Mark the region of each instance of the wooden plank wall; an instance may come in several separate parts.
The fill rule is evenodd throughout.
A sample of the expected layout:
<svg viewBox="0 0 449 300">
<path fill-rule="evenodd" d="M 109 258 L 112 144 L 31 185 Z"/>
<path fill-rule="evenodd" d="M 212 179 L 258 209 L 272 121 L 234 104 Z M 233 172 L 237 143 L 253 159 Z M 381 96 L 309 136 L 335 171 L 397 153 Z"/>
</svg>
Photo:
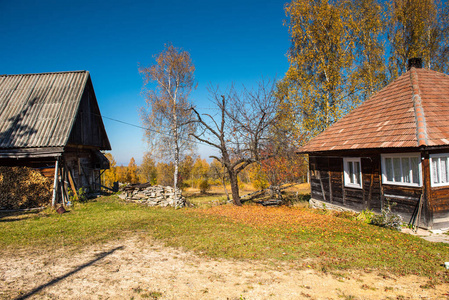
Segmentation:
<svg viewBox="0 0 449 300">
<path fill-rule="evenodd" d="M 346 187 L 344 185 L 343 157 L 319 156 L 310 156 L 310 166 L 312 197 L 315 199 L 361 211 L 367 209 L 380 213 L 385 204 L 386 199 L 393 204 L 392 211 L 403 216 L 405 222 L 408 222 L 417 209 L 420 196 L 422 192 L 422 187 L 417 188 L 392 185 L 382 185 L 381 180 L 381 161 L 379 153 L 372 155 L 367 155 L 361 158 L 362 170 L 362 189 Z M 449 210 L 449 204 L 441 200 L 441 208 Z M 447 190 L 434 193 L 440 195 L 444 199 L 444 193 L 449 192 L 449 188 Z M 426 223 L 425 217 L 421 224 Z M 437 199 L 435 203 L 440 203 Z"/>
<path fill-rule="evenodd" d="M 432 213 L 432 224 L 434 229 L 447 228 L 449 227 L 449 187 L 438 187 L 436 188 L 432 188 L 430 194 L 430 199 L 429 208 Z"/>
</svg>

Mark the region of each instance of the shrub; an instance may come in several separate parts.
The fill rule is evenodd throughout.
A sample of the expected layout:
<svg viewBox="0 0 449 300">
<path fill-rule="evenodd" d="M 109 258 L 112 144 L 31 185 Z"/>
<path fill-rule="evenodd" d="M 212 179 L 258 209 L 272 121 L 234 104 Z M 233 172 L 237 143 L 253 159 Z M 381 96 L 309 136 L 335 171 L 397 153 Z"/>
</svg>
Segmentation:
<svg viewBox="0 0 449 300">
<path fill-rule="evenodd" d="M 210 184 L 208 180 L 206 179 L 202 179 L 199 185 L 200 191 L 200 192 L 204 194 L 205 193 L 210 189 Z"/>
<path fill-rule="evenodd" d="M 371 223 L 372 224 L 382 227 L 394 229 L 399 231 L 401 228 L 403 220 L 401 216 L 392 212 L 390 203 L 387 201 L 385 208 L 383 208 L 380 215 L 375 214 L 372 218 Z"/>
<path fill-rule="evenodd" d="M 365 223 L 371 223 L 375 215 L 375 214 L 372 210 L 366 209 L 368 210 L 364 210 L 357 215 L 356 220 L 361 221 Z"/>
</svg>

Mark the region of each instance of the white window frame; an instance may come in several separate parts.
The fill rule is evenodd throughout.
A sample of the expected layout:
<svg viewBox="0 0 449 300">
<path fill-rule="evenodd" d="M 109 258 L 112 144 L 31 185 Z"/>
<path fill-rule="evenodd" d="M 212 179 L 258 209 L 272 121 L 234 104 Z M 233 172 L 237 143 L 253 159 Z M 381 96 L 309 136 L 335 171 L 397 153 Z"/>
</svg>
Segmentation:
<svg viewBox="0 0 449 300">
<path fill-rule="evenodd" d="M 440 158 L 447 158 L 446 163 L 446 172 L 448 172 L 449 166 L 448 168 L 447 164 L 449 161 L 449 153 L 440 153 L 436 154 L 432 154 L 428 156 L 430 156 L 430 172 L 431 186 L 434 187 L 449 186 L 449 182 L 441 183 L 442 182 L 434 183 L 434 165 L 433 161 L 437 159 L 438 159 L 438 170 L 439 174 L 438 175 L 440 179 L 442 171 L 441 166 L 441 162 Z"/>
<path fill-rule="evenodd" d="M 400 153 L 398 154 L 381 154 L 382 179 L 382 183 L 384 184 L 404 186 L 417 187 L 422 187 L 422 170 L 421 153 Z M 402 174 L 402 158 L 417 158 L 419 163 L 418 164 L 418 183 L 409 182 L 404 182 L 404 174 Z M 391 158 L 393 163 L 393 158 L 401 158 L 400 160 L 401 168 L 400 166 L 401 172 L 401 181 L 395 181 L 395 174 L 393 174 L 393 181 L 389 181 L 387 178 L 386 161 L 387 158 Z M 410 168 L 409 177 L 413 179 L 412 168 Z M 394 173 L 394 166 L 391 167 Z"/>
<path fill-rule="evenodd" d="M 358 157 L 345 157 L 343 158 L 344 170 L 344 185 L 347 187 L 362 189 L 362 172 L 361 159 Z M 359 184 L 358 184 L 351 182 L 349 166 L 348 163 L 355 165 L 353 164 L 358 161 L 360 170 L 359 171 L 359 175 L 355 174 L 353 175 L 358 177 Z"/>
</svg>

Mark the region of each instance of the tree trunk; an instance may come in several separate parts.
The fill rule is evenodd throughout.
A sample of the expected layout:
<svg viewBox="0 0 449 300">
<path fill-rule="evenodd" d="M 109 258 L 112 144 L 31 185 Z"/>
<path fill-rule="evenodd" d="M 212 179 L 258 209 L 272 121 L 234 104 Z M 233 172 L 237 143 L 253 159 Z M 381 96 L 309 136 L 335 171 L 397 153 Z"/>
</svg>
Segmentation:
<svg viewBox="0 0 449 300">
<path fill-rule="evenodd" d="M 230 180 L 233 203 L 238 206 L 241 206 L 242 204 L 240 200 L 238 183 L 237 176 L 234 172 L 230 171 L 228 171 L 229 176 Z"/>
<path fill-rule="evenodd" d="M 175 145 L 174 160 L 174 189 L 176 190 L 178 187 L 178 176 L 179 158 L 179 153 L 180 151 L 179 146 L 178 135 L 178 131 L 177 116 L 176 111 L 175 109 L 173 113 L 174 115 L 174 141 Z M 176 109 L 176 101 L 174 106 L 175 108 Z"/>
<path fill-rule="evenodd" d="M 222 182 L 224 189 L 227 199 L 228 202 L 230 199 L 228 191 L 226 187 L 226 182 L 224 173 L 223 172 L 222 178 Z"/>
</svg>

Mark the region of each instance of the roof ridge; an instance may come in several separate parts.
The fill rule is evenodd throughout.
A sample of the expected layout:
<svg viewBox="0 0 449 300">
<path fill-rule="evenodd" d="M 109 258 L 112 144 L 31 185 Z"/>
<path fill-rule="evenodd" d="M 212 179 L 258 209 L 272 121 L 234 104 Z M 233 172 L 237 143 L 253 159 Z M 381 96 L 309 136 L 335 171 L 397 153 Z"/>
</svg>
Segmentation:
<svg viewBox="0 0 449 300">
<path fill-rule="evenodd" d="M 412 100 L 414 108 L 415 121 L 416 125 L 416 134 L 418 146 L 428 146 L 428 140 L 427 127 L 425 115 L 420 94 L 418 75 L 415 68 L 411 68 L 410 73 L 410 78 L 412 89 Z"/>
<path fill-rule="evenodd" d="M 74 73 L 86 73 L 90 72 L 86 70 L 76 70 L 72 71 L 62 71 L 50 72 L 32 73 L 14 74 L 0 74 L 0 77 L 16 76 L 20 76 L 39 75 L 46 75 L 55 74 Z"/>
</svg>

